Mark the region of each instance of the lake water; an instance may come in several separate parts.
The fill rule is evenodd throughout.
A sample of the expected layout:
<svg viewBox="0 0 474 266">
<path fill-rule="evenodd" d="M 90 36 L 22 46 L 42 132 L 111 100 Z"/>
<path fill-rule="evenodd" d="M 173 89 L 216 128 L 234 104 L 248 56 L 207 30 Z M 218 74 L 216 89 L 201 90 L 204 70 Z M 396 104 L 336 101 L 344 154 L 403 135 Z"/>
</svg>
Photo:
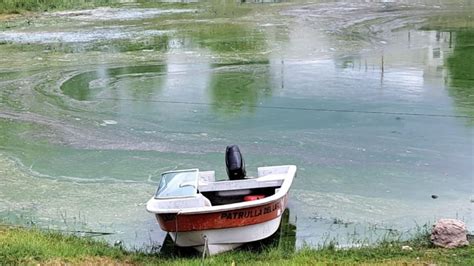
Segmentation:
<svg viewBox="0 0 474 266">
<path fill-rule="evenodd" d="M 6 223 L 31 224 L 56 229 L 113 233 L 105 238 L 112 242 L 122 240 L 126 246 L 139 248 L 163 241 L 164 234 L 155 223 L 153 216 L 145 211 L 145 204 L 154 192 L 161 172 L 175 169 L 196 168 L 215 171 L 220 180 L 225 178 L 224 150 L 227 144 L 238 144 L 243 152 L 249 175 L 255 175 L 257 166 L 292 164 L 298 165 L 298 176 L 291 189 L 290 212 L 296 227 L 296 246 L 308 245 L 315 246 L 335 240 L 342 245 L 375 240 L 394 232 L 408 237 L 413 229 L 441 218 L 458 218 L 466 222 L 472 234 L 474 227 L 474 5 L 471 1 L 375 1 L 337 1 L 262 3 L 213 2 L 157 5 L 145 8 L 133 3 L 120 8 L 101 8 L 92 10 L 50 13 L 0 22 L 0 219 Z"/>
</svg>

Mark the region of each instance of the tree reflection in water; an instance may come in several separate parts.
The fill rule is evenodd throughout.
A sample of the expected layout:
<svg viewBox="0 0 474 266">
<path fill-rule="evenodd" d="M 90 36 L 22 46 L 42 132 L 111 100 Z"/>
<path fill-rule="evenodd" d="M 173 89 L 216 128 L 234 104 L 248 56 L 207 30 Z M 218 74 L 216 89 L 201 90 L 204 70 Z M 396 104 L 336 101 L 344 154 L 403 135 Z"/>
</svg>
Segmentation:
<svg viewBox="0 0 474 266">
<path fill-rule="evenodd" d="M 455 33 L 454 42 L 454 48 L 451 56 L 447 59 L 446 64 L 449 71 L 448 78 L 449 76 L 449 86 L 448 88 L 450 96 L 454 99 L 455 104 L 459 112 L 470 117 L 469 124 L 474 126 L 474 30 L 462 30 Z"/>
<path fill-rule="evenodd" d="M 254 112 L 255 108 L 259 103 L 260 98 L 271 95 L 271 83 L 268 64 L 257 64 L 259 65 L 225 66 L 216 68 L 212 75 L 210 83 L 211 102 L 215 111 L 227 114 L 235 115 L 245 111 L 250 112 Z"/>
</svg>

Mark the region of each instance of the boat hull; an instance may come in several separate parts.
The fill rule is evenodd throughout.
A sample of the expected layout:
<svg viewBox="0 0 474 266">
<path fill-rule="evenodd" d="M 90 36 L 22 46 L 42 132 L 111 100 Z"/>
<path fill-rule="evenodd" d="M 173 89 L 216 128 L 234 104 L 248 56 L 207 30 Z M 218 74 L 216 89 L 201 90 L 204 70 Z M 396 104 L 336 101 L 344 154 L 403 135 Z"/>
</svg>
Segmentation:
<svg viewBox="0 0 474 266">
<path fill-rule="evenodd" d="M 269 237 L 275 233 L 278 229 L 282 218 L 282 215 L 287 205 L 287 194 L 285 196 L 270 203 L 254 207 L 229 210 L 219 212 L 188 214 L 157 214 L 156 216 L 161 228 L 169 233 L 173 241 L 177 246 L 184 247 L 192 247 L 202 252 L 207 252 L 212 255 L 233 249 L 245 243 L 261 240 Z"/>
<path fill-rule="evenodd" d="M 198 231 L 216 229 L 234 228 L 258 224 L 269 221 L 281 216 L 287 204 L 287 194 L 285 196 L 269 203 L 253 207 L 230 209 L 214 212 L 208 212 L 188 214 L 173 213 L 167 214 L 156 214 L 157 220 L 162 230 L 169 232 L 179 232 Z"/>
<path fill-rule="evenodd" d="M 170 236 L 177 246 L 184 247 L 192 247 L 201 252 L 207 252 L 211 255 L 234 249 L 245 243 L 261 240 L 269 237 L 275 233 L 278 229 L 281 221 L 282 216 L 281 215 L 273 219 L 262 223 L 238 227 L 219 229 L 213 229 L 196 231 L 178 232 L 169 232 Z"/>
</svg>

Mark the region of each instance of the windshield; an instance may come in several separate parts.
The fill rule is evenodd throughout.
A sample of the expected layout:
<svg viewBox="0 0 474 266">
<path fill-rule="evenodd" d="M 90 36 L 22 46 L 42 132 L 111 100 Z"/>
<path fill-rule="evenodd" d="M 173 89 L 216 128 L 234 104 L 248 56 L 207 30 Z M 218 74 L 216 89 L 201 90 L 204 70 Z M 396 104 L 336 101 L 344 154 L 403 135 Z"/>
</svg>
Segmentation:
<svg viewBox="0 0 474 266">
<path fill-rule="evenodd" d="M 184 197 L 188 197 L 193 196 L 197 194 L 198 174 L 198 169 L 193 169 L 191 170 L 187 170 L 163 173 L 158 189 L 156 193 L 155 198 L 163 198 Z"/>
</svg>

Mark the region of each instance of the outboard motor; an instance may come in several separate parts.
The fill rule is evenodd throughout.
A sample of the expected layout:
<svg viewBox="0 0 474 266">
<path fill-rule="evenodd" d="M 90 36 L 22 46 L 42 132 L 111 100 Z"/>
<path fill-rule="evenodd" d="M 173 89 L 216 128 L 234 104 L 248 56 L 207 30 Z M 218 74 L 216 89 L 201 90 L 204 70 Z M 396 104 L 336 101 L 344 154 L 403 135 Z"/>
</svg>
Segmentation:
<svg viewBox="0 0 474 266">
<path fill-rule="evenodd" d="M 244 159 L 243 159 L 240 151 L 237 145 L 229 145 L 231 146 L 227 146 L 226 151 L 225 157 L 227 174 L 230 180 L 235 180 L 244 179 L 246 175 L 245 164 Z"/>
</svg>

